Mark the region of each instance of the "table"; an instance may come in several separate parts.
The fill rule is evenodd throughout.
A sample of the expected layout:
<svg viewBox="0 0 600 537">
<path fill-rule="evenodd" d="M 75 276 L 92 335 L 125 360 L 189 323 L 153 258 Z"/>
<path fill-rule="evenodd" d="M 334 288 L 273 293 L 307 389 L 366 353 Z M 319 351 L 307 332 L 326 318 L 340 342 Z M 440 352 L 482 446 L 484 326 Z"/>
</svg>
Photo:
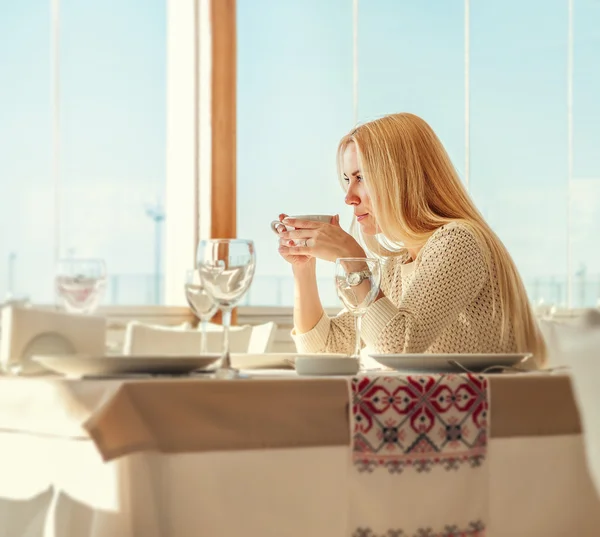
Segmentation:
<svg viewBox="0 0 600 537">
<path fill-rule="evenodd" d="M 222 536 L 349 536 L 354 529 L 348 527 L 349 458 L 351 438 L 348 420 L 349 391 L 347 378 L 308 378 L 268 373 L 254 379 L 227 381 L 187 378 L 72 380 L 55 377 L 0 379 L 0 537 L 71 536 L 173 537 Z M 600 505 L 586 468 L 579 418 L 568 375 L 524 374 L 488 376 L 491 410 L 488 449 L 489 487 L 480 493 L 490 496 L 486 536 L 528 536 L 597 535 L 600 524 Z M 415 498 L 399 486 L 398 506 L 413 510 L 428 510 L 427 498 Z"/>
</svg>

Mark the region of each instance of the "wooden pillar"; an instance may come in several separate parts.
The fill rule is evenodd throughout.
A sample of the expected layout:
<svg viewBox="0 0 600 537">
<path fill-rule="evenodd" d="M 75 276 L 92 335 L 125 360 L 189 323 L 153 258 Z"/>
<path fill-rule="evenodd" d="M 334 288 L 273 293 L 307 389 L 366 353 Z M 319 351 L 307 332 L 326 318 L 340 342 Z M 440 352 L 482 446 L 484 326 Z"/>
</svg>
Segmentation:
<svg viewBox="0 0 600 537">
<path fill-rule="evenodd" d="M 211 49 L 212 63 L 211 90 L 211 125 L 212 129 L 211 144 L 212 157 L 211 194 L 211 238 L 236 238 L 236 67 L 236 0 L 210 0 L 212 45 Z"/>
<path fill-rule="evenodd" d="M 236 105 L 237 65 L 236 42 L 236 0 L 210 0 L 211 40 L 211 219 L 210 237 L 215 238 L 236 238 L 236 160 L 237 156 L 236 141 L 236 119 L 237 109 Z M 237 309 L 232 314 L 232 324 L 237 324 Z M 220 312 L 214 317 L 214 322 L 221 322 Z"/>
</svg>

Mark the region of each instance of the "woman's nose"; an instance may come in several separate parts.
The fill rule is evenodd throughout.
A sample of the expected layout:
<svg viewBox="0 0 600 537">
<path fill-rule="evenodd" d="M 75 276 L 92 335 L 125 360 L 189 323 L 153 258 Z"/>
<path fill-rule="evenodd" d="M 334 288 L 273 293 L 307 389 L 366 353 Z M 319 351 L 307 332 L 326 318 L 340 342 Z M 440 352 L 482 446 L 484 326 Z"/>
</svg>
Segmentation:
<svg viewBox="0 0 600 537">
<path fill-rule="evenodd" d="M 346 196 L 345 197 L 345 203 L 348 205 L 357 205 L 360 203 L 360 199 L 355 193 L 352 187 L 350 187 L 347 192 Z"/>
</svg>

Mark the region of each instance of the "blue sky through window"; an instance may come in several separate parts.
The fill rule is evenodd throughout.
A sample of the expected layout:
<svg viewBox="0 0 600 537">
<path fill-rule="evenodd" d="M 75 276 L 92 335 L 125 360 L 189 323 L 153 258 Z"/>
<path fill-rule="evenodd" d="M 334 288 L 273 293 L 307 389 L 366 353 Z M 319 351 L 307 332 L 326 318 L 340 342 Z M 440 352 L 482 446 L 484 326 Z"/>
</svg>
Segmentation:
<svg viewBox="0 0 600 537">
<path fill-rule="evenodd" d="M 144 209 L 164 196 L 165 166 L 166 0 L 83 2 L 64 0 L 61 4 L 62 242 L 63 252 L 105 257 L 111 274 L 129 274 L 132 282 L 151 276 L 153 269 L 154 228 Z M 278 213 L 341 213 L 343 225 L 351 218 L 335 175 L 335 149 L 338 139 L 353 126 L 352 0 L 238 0 L 238 235 L 256 239 L 259 261 L 255 301 L 292 303 L 289 266 L 279 258 L 268 224 Z M 567 214 L 567 0 L 509 0 L 505 2 L 471 2 L 471 166 L 470 189 L 475 201 L 513 254 L 527 283 L 538 279 L 566 281 Z M 0 216 L 4 239 L 0 245 L 0 296 L 7 291 L 10 252 L 17 252 L 15 289 L 38 300 L 52 301 L 52 230 L 50 10 L 49 0 L 4 3 L 0 10 Z M 409 111 L 425 117 L 441 137 L 460 174 L 464 174 L 465 147 L 464 52 L 464 3 L 457 0 L 362 0 L 359 9 L 359 121 L 365 121 L 390 112 Z M 597 60 L 600 50 L 600 3 L 595 0 L 575 0 L 574 67 L 574 180 L 571 186 L 573 205 L 573 269 L 592 282 L 600 276 L 600 253 L 592 246 L 600 232 L 600 73 Z M 321 266 L 320 270 L 331 303 L 331 267 Z M 143 283 L 128 299 L 148 301 Z M 551 299 L 557 285 L 539 292 Z"/>
</svg>

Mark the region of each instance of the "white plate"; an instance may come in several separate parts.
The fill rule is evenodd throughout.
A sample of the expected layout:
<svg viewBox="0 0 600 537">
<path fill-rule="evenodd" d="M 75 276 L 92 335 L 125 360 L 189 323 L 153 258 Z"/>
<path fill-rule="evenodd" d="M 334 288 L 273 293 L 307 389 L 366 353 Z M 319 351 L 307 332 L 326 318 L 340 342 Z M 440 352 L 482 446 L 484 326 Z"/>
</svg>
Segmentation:
<svg viewBox="0 0 600 537">
<path fill-rule="evenodd" d="M 220 354 L 209 354 L 200 356 L 96 356 L 74 355 L 35 355 L 32 359 L 52 371 L 71 377 L 94 376 L 113 376 L 127 374 L 186 374 L 199 369 L 204 369 L 213 364 L 219 359 Z"/>
<path fill-rule="evenodd" d="M 455 361 L 471 371 L 480 371 L 491 366 L 514 366 L 524 361 L 531 354 L 525 353 L 516 353 L 514 354 L 370 354 L 370 356 L 383 365 L 399 371 L 418 372 L 465 372 L 449 361 Z"/>
</svg>

